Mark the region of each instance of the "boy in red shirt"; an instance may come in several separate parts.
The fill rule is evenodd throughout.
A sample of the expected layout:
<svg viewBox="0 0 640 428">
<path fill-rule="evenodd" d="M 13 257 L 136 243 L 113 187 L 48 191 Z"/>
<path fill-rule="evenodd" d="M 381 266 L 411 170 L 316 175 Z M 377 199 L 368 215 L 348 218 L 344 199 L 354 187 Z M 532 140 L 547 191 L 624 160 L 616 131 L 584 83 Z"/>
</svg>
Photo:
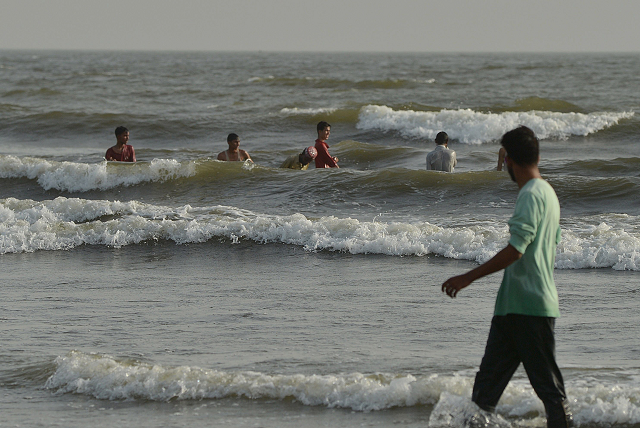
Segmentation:
<svg viewBox="0 0 640 428">
<path fill-rule="evenodd" d="M 115 129 L 115 133 L 117 141 L 116 144 L 108 149 L 105 155 L 105 159 L 108 161 L 136 162 L 135 151 L 132 146 L 127 144 L 129 137 L 129 132 L 127 128 L 123 126 L 120 126 Z"/>
<path fill-rule="evenodd" d="M 315 164 L 316 168 L 339 168 L 337 163 L 339 158 L 330 156 L 327 143 L 325 141 L 329 138 L 331 125 L 325 121 L 320 121 L 317 125 L 318 138 L 315 142 L 315 147 L 317 151 L 317 155 L 315 159 Z"/>
</svg>

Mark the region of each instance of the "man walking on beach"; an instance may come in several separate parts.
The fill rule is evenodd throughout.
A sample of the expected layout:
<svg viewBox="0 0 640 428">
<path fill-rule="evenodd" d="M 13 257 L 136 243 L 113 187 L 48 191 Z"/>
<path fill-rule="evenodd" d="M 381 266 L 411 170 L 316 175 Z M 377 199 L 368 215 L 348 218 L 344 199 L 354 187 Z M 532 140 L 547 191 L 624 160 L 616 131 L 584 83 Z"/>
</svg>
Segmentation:
<svg viewBox="0 0 640 428">
<path fill-rule="evenodd" d="M 317 155 L 315 159 L 315 168 L 339 168 L 337 163 L 339 158 L 330 156 L 328 149 L 328 145 L 326 142 L 330 135 L 331 125 L 325 121 L 322 121 L 317 124 L 317 131 L 318 137 L 315 142 L 315 147 L 317 151 Z"/>
<path fill-rule="evenodd" d="M 471 284 L 475 280 L 505 268 L 503 279 L 497 296 L 494 313 L 484 355 L 475 379 L 472 400 L 482 409 L 493 412 L 511 377 L 522 362 L 534 390 L 545 406 L 548 428 L 573 426 L 572 417 L 566 405 L 566 396 L 562 376 L 555 359 L 555 343 L 554 332 L 555 318 L 559 317 L 558 297 L 553 277 L 556 247 L 560 240 L 559 216 L 560 212 L 558 199 L 553 189 L 541 176 L 538 168 L 539 156 L 539 142 L 533 131 L 526 127 L 522 126 L 504 134 L 501 144 L 506 150 L 506 167 L 512 179 L 520 189 L 513 215 L 508 223 L 511 237 L 507 246 L 486 263 L 464 274 L 450 278 L 442 284 L 442 291 L 454 299 L 459 291 Z"/>
<path fill-rule="evenodd" d="M 435 150 L 429 153 L 426 158 L 426 170 L 435 170 L 449 172 L 453 172 L 454 168 L 457 165 L 456 152 L 448 148 L 448 134 L 445 132 L 439 132 L 436 136 L 435 140 L 436 146 Z"/>
</svg>

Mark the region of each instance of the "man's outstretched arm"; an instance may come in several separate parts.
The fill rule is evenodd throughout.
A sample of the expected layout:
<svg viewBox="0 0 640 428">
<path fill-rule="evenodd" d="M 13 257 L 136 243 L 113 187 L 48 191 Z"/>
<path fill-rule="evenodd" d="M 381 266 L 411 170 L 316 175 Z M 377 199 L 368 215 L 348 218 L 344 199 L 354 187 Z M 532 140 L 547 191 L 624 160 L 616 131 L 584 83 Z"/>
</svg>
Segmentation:
<svg viewBox="0 0 640 428">
<path fill-rule="evenodd" d="M 442 291 L 447 293 L 451 298 L 455 298 L 460 290 L 470 285 L 473 281 L 496 272 L 505 268 L 522 257 L 522 254 L 511 245 L 509 244 L 491 259 L 485 263 L 466 273 L 458 276 L 452 277 L 445 281 L 442 285 Z"/>
</svg>

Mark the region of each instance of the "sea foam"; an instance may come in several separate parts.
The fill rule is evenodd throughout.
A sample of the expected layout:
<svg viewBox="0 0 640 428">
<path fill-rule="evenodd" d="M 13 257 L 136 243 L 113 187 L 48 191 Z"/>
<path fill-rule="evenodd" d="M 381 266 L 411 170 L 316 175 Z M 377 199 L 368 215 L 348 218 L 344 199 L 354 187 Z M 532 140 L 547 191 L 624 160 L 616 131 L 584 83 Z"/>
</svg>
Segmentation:
<svg viewBox="0 0 640 428">
<path fill-rule="evenodd" d="M 427 222 L 389 222 L 369 221 L 331 216 L 309 218 L 300 213 L 284 216 L 264 214 L 227 206 L 193 207 L 189 205 L 178 207 L 161 206 L 134 201 L 124 202 L 59 197 L 52 200 L 36 201 L 11 198 L 0 200 L 0 254 L 69 249 L 83 244 L 119 247 L 150 241 L 172 241 L 178 244 L 199 243 L 221 238 L 227 239 L 233 244 L 245 239 L 259 243 L 282 243 L 300 246 L 309 251 L 339 251 L 354 254 L 382 254 L 392 256 L 422 256 L 432 254 L 456 259 L 486 262 L 508 243 L 509 233 L 506 222 L 479 223 L 472 220 L 461 223 L 465 226 L 438 225 Z M 598 216 L 596 225 L 578 220 L 563 227 L 563 239 L 557 249 L 556 268 L 565 269 L 608 267 L 620 270 L 640 270 L 640 237 L 635 230 L 625 230 L 624 223 L 615 222 L 620 215 Z M 638 224 L 639 219 L 624 215 L 627 224 Z"/>
<path fill-rule="evenodd" d="M 634 112 L 567 113 L 544 111 L 490 113 L 477 112 L 469 109 L 451 110 L 444 109 L 438 112 L 418 111 L 396 111 L 387 106 L 367 105 L 360 110 L 357 128 L 365 130 L 395 131 L 407 137 L 416 138 L 434 139 L 438 132 L 445 130 L 451 139 L 468 144 L 478 144 L 497 140 L 507 131 L 521 125 L 529 126 L 541 139 L 553 138 L 564 139 L 570 136 L 585 136 L 613 126 L 623 119 L 632 118 Z"/>
<path fill-rule="evenodd" d="M 103 162 L 94 164 L 51 161 L 39 158 L 8 156 L 0 156 L 0 178 L 24 178 L 35 179 L 42 188 L 46 190 L 54 189 L 70 192 L 83 192 L 93 190 L 104 190 L 122 186 L 130 186 L 146 182 L 160 182 L 182 177 L 189 177 L 196 174 L 196 161 L 181 162 L 171 159 L 155 159 L 150 162 L 140 162 L 131 165 Z"/>
<path fill-rule="evenodd" d="M 358 373 L 333 375 L 269 374 L 251 371 L 220 371 L 187 366 L 169 367 L 144 363 L 133 360 L 121 361 L 111 357 L 74 351 L 56 359 L 57 370 L 46 382 L 45 387 L 60 393 L 76 393 L 109 400 L 138 399 L 159 401 L 205 399 L 217 399 L 229 397 L 242 397 L 250 399 L 268 398 L 277 399 L 293 398 L 305 405 L 349 408 L 359 411 L 369 411 L 401 406 L 407 406 L 436 401 L 437 395 L 433 394 L 442 388 L 436 380 L 433 388 L 416 383 L 416 378 L 410 374 L 394 375 L 366 375 Z"/>
<path fill-rule="evenodd" d="M 81 394 L 104 400 L 149 400 L 156 401 L 218 399 L 232 397 L 251 399 L 284 399 L 291 398 L 304 405 L 334 408 L 346 408 L 361 412 L 380 411 L 396 407 L 433 406 L 430 422 L 433 427 L 473 415 L 476 410 L 470 399 L 474 376 L 464 373 L 442 374 L 381 373 L 291 374 L 270 374 L 253 371 L 223 371 L 187 366 L 172 367 L 126 359 L 117 359 L 110 356 L 73 351 L 55 359 L 56 369 L 44 386 L 58 394 L 70 393 Z M 565 383 L 574 419 L 578 424 L 640 424 L 640 386 L 637 372 L 627 376 L 617 373 L 614 377 L 605 372 L 601 377 L 591 374 L 586 378 L 567 379 Z M 497 407 L 498 422 L 509 420 L 517 423 L 536 426 L 544 424 L 544 407 L 533 391 L 527 379 L 517 378 L 509 383 Z"/>
<path fill-rule="evenodd" d="M 307 115 L 330 114 L 334 112 L 338 109 L 336 108 L 299 108 L 296 107 L 292 108 L 282 108 L 280 111 L 281 114 L 286 115 Z"/>
<path fill-rule="evenodd" d="M 558 247 L 556 259 L 556 267 L 562 269 L 599 268 L 611 267 L 616 270 L 629 270 L 636 271 L 640 270 L 640 236 L 633 233 L 607 223 L 602 222 L 596 225 L 589 225 L 579 226 L 574 229 L 563 231 L 563 238 Z"/>
<path fill-rule="evenodd" d="M 301 246 L 308 251 L 342 251 L 354 254 L 383 254 L 400 256 L 411 255 L 441 254 L 447 257 L 482 261 L 496 252 L 506 239 L 505 227 L 483 227 L 479 226 L 446 228 L 426 222 L 415 223 L 363 221 L 332 216 L 310 219 L 300 213 L 287 216 L 267 215 L 225 206 L 198 207 L 184 206 L 175 208 L 152 205 L 138 202 L 98 201 L 59 197 L 53 200 L 36 201 L 11 198 L 0 201 L 0 237 L 0 254 L 9 253 L 67 249 L 84 244 L 119 247 L 151 240 L 169 240 L 179 244 L 201 242 L 222 237 L 234 242 L 245 239 L 261 243 L 283 243 Z"/>
</svg>

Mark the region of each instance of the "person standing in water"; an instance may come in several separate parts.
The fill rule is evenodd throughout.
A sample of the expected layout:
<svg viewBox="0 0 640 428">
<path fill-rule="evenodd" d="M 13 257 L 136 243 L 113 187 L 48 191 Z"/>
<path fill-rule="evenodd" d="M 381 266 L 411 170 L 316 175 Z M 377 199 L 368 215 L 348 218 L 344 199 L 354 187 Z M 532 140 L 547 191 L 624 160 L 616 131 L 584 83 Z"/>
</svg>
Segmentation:
<svg viewBox="0 0 640 428">
<path fill-rule="evenodd" d="M 300 170 L 307 170 L 310 163 L 312 161 L 317 157 L 317 151 L 313 145 L 304 149 L 300 154 L 296 154 L 288 157 L 282 164 L 279 168 L 286 168 Z"/>
<path fill-rule="evenodd" d="M 227 138 L 229 149 L 219 153 L 216 160 L 225 161 L 249 161 L 253 162 L 251 158 L 247 152 L 239 148 L 240 143 L 240 139 L 238 135 L 234 133 L 230 133 Z"/>
<path fill-rule="evenodd" d="M 498 156 L 497 171 L 502 171 L 505 165 L 505 161 L 506 151 L 502 146 L 499 150 Z"/>
<path fill-rule="evenodd" d="M 130 136 L 129 130 L 123 126 L 118 126 L 115 130 L 115 135 L 117 140 L 116 145 L 112 146 L 106 151 L 105 158 L 108 161 L 137 162 L 134 148 L 131 145 L 127 144 Z"/>
<path fill-rule="evenodd" d="M 331 125 L 325 121 L 322 121 L 317 124 L 317 133 L 318 137 L 315 141 L 315 147 L 317 151 L 317 155 L 315 159 L 315 168 L 339 168 L 338 164 L 338 158 L 330 155 L 328 151 L 329 145 L 325 142 L 329 137 L 331 129 Z"/>
<path fill-rule="evenodd" d="M 572 416 L 568 409 L 563 377 L 556 362 L 554 330 L 556 318 L 560 316 L 558 296 L 553 277 L 556 248 L 561 238 L 559 201 L 551 185 L 541 177 L 538 167 L 539 157 L 539 142 L 533 131 L 526 127 L 522 126 L 504 134 L 500 143 L 506 150 L 505 165 L 510 176 L 520 189 L 515 205 L 514 214 L 508 222 L 510 234 L 508 245 L 487 262 L 464 274 L 447 279 L 442 285 L 441 290 L 452 298 L 475 280 L 504 269 L 503 279 L 497 295 L 493 317 L 485 350 L 473 387 L 472 400 L 483 410 L 493 412 L 505 388 L 519 365 L 523 364 L 533 389 L 544 404 L 548 428 L 564 428 L 573 426 Z"/>
<path fill-rule="evenodd" d="M 446 132 L 441 131 L 437 134 L 435 139 L 436 147 L 433 151 L 428 154 L 426 158 L 426 170 L 434 170 L 448 172 L 453 172 L 456 165 L 457 165 L 456 152 L 448 148 L 448 144 L 449 138 Z"/>
</svg>

